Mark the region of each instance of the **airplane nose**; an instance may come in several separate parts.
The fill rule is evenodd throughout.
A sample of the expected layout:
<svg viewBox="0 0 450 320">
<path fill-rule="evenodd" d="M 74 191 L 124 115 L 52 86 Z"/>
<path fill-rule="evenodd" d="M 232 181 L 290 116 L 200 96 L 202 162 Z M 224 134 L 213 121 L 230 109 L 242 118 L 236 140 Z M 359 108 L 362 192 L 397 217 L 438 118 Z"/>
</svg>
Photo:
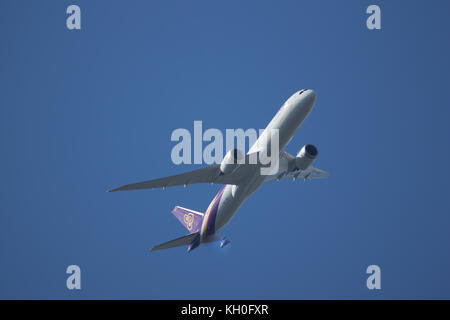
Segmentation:
<svg viewBox="0 0 450 320">
<path fill-rule="evenodd" d="M 313 91 L 315 90 L 309 89 L 303 89 L 299 91 L 299 94 L 302 95 L 302 94 L 305 95 L 314 95 L 315 97 L 316 93 Z"/>
<path fill-rule="evenodd" d="M 310 89 L 304 89 L 298 92 L 302 96 L 302 98 L 311 108 L 313 104 L 314 104 L 317 97 L 317 95 L 314 90 Z"/>
<path fill-rule="evenodd" d="M 296 108 L 307 110 L 308 112 L 312 109 L 317 97 L 317 94 L 311 89 L 303 89 L 299 91 L 298 91 L 291 96 L 288 101 L 289 103 L 290 104 Z"/>
<path fill-rule="evenodd" d="M 313 91 L 315 90 L 309 89 L 303 89 L 299 91 L 298 90 L 298 94 L 304 96 L 306 95 L 311 96 L 315 98 L 318 95 Z"/>
</svg>

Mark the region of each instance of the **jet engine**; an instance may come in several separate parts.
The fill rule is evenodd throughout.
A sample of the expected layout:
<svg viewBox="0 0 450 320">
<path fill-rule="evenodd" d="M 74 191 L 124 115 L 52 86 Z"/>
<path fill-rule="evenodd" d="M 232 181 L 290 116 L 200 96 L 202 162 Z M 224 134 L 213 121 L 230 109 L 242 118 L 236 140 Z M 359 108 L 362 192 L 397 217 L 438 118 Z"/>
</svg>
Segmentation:
<svg viewBox="0 0 450 320">
<path fill-rule="evenodd" d="M 220 165 L 220 170 L 222 174 L 228 174 L 233 172 L 238 166 L 244 162 L 244 157 L 242 153 L 237 149 L 233 149 L 228 151 Z"/>
<path fill-rule="evenodd" d="M 318 154 L 318 150 L 315 146 L 311 144 L 306 144 L 308 145 L 303 146 L 301 150 L 298 153 L 295 159 L 295 165 L 296 169 L 305 170 L 309 167 L 316 158 Z"/>
</svg>

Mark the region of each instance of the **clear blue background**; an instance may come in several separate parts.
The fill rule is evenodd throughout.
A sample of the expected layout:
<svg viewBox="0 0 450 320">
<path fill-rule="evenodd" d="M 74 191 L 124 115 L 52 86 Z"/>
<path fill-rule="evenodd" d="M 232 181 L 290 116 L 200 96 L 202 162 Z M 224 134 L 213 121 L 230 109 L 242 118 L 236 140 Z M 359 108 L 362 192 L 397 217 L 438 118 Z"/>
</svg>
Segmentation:
<svg viewBox="0 0 450 320">
<path fill-rule="evenodd" d="M 276 299 L 333 298 L 450 298 L 450 239 L 449 58 L 450 2 L 446 1 L 143 1 L 0 1 L 0 205 L 0 298 L 133 298 L 220 299 L 263 298 Z M 286 150 L 294 154 L 306 143 L 314 143 L 321 153 L 315 165 L 332 173 L 329 179 L 306 182 L 285 180 L 264 185 L 244 204 L 222 233 L 232 240 L 231 246 L 220 250 L 216 244 L 204 245 L 187 255 L 185 248 L 149 253 L 151 246 L 184 234 L 184 228 L 169 212 L 176 205 L 204 211 L 220 186 L 203 185 L 121 193 L 105 193 L 107 189 L 127 183 L 184 172 L 198 166 L 172 164 L 170 135 L 175 128 L 193 129 L 193 120 L 202 120 L 204 128 L 263 128 L 293 91 L 310 87 L 318 92 L 317 104 Z M 376 3 L 382 8 L 382 30 L 373 32 L 366 28 L 366 6 Z M 77 3 L 82 9 L 82 31 L 69 31 L 66 27 L 66 7 Z M 77 263 L 82 269 L 82 291 L 66 289 L 66 266 Z M 382 269 L 381 291 L 366 289 L 366 268 L 375 263 Z"/>
</svg>

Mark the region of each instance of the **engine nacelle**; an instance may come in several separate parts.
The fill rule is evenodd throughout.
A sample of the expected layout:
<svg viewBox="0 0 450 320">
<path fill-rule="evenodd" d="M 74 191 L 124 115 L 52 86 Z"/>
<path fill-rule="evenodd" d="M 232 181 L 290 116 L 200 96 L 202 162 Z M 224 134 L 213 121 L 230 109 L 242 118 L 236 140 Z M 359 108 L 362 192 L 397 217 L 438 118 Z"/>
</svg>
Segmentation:
<svg viewBox="0 0 450 320">
<path fill-rule="evenodd" d="M 235 170 L 238 166 L 244 162 L 244 157 L 242 153 L 237 149 L 233 149 L 228 151 L 220 165 L 220 170 L 222 174 L 229 174 Z"/>
<path fill-rule="evenodd" d="M 318 154 L 318 150 L 315 146 L 311 144 L 307 144 L 299 151 L 295 159 L 295 165 L 296 169 L 305 170 L 309 167 L 316 158 Z"/>
</svg>

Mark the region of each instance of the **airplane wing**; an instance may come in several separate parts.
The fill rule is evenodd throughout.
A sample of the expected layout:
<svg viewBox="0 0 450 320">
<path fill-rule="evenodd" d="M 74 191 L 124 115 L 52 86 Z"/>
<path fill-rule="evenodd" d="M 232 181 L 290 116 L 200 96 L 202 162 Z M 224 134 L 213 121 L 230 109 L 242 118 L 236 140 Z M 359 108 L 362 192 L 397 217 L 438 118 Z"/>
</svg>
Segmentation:
<svg viewBox="0 0 450 320">
<path fill-rule="evenodd" d="M 171 186 L 185 185 L 199 183 L 233 184 L 240 184 L 245 178 L 249 172 L 248 168 L 251 164 L 241 164 L 236 170 L 229 174 L 221 175 L 219 163 L 207 167 L 176 175 L 158 179 L 129 184 L 109 190 L 109 192 L 128 190 L 163 188 Z"/>
<path fill-rule="evenodd" d="M 292 171 L 286 174 L 284 177 L 289 177 L 295 179 L 306 179 L 304 180 L 311 179 L 323 179 L 328 178 L 329 174 L 330 173 L 315 167 L 311 166 L 306 169 L 307 170 Z"/>
</svg>

